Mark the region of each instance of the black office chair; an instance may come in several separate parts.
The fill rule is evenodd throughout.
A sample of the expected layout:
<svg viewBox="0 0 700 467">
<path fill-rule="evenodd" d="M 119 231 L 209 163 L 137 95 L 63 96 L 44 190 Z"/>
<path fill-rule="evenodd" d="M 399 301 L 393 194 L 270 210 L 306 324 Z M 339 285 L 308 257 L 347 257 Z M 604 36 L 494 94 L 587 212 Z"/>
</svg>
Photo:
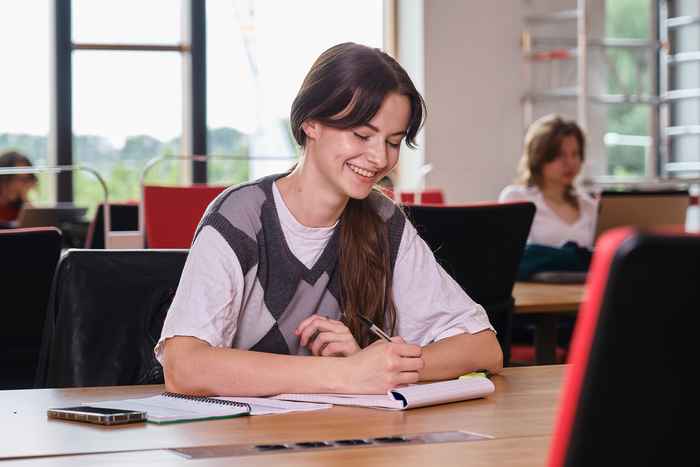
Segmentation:
<svg viewBox="0 0 700 467">
<path fill-rule="evenodd" d="M 440 264 L 471 297 L 485 308 L 490 320 L 496 331 L 503 351 L 505 364 L 509 364 L 512 321 L 514 302 L 512 294 L 518 266 L 523 252 L 535 211 L 535 204 L 528 202 L 491 204 L 487 203 L 455 206 L 415 205 L 404 205 L 405 211 L 421 236 L 431 248 Z"/>
<path fill-rule="evenodd" d="M 61 231 L 53 227 L 14 229 L 0 231 L 0 256 L 2 263 L 0 270 L 0 300 L 3 324 L 0 328 L 0 389 L 24 389 L 32 387 L 37 366 L 46 311 L 52 281 L 61 250 L 62 236 Z"/>
<path fill-rule="evenodd" d="M 624 228 L 607 231 L 597 243 L 587 282 L 587 296 L 579 311 L 571 347 L 571 352 L 550 449 L 548 466 L 594 466 L 598 465 L 669 466 L 698 464 L 694 443 L 695 431 L 687 428 L 696 422 L 695 402 L 697 389 L 691 381 L 695 371 L 700 300 L 700 236 L 666 233 L 646 233 Z"/>
<path fill-rule="evenodd" d="M 153 349 L 159 337 L 165 316 L 178 284 L 187 255 L 187 250 L 68 250 L 59 263 L 47 313 L 39 366 L 34 387 L 72 387 L 163 383 L 162 368 L 153 355 Z"/>
</svg>

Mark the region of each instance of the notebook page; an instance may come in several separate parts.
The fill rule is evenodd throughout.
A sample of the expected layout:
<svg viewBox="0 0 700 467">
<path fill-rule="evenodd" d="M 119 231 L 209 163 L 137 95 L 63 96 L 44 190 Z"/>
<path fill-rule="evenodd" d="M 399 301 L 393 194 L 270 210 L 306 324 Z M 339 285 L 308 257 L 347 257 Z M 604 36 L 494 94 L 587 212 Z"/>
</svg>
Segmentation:
<svg viewBox="0 0 700 467">
<path fill-rule="evenodd" d="M 280 414 L 301 411 L 312 411 L 332 408 L 332 404 L 326 403 L 292 402 L 291 401 L 279 400 L 268 398 L 238 397 L 214 397 L 215 399 L 241 402 L 249 404 L 251 408 L 250 415 L 257 415 Z"/>
<path fill-rule="evenodd" d="M 158 395 L 145 398 L 84 403 L 81 405 L 100 407 L 142 411 L 147 412 L 147 421 L 158 423 L 214 418 L 232 417 L 238 415 L 248 414 L 248 407 L 227 406 Z"/>
<path fill-rule="evenodd" d="M 405 408 L 413 408 L 460 401 L 484 397 L 495 391 L 495 386 L 488 378 L 482 377 L 474 377 L 424 384 L 412 385 L 395 389 L 390 391 L 396 398 L 405 401 Z"/>
<path fill-rule="evenodd" d="M 344 405 L 366 407 L 396 409 L 402 409 L 404 406 L 402 401 L 396 399 L 389 395 L 362 395 L 340 394 L 280 394 L 271 398 L 292 401 L 299 401 L 315 403 L 324 403 L 336 405 Z"/>
<path fill-rule="evenodd" d="M 278 399 L 319 403 L 328 403 L 336 405 L 343 405 L 391 409 L 398 410 L 466 400 L 483 397 L 493 392 L 496 388 L 491 381 L 484 377 L 476 377 L 430 383 L 410 385 L 392 390 L 386 395 L 320 394 L 282 394 L 272 397 Z"/>
</svg>

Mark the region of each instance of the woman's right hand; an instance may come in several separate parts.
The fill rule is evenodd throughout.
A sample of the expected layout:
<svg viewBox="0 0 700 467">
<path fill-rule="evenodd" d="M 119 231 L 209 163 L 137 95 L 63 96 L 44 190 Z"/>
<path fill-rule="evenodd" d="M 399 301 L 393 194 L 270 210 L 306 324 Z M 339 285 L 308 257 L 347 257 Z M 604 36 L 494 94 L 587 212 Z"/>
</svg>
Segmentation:
<svg viewBox="0 0 700 467">
<path fill-rule="evenodd" d="M 341 365 L 339 376 L 341 383 L 341 392 L 360 394 L 386 394 L 389 390 L 401 385 L 416 383 L 419 379 L 419 371 L 423 369 L 422 348 L 416 345 L 405 343 L 401 337 L 394 337 L 390 343 L 382 340 L 375 342 L 361 351 L 339 361 Z"/>
</svg>

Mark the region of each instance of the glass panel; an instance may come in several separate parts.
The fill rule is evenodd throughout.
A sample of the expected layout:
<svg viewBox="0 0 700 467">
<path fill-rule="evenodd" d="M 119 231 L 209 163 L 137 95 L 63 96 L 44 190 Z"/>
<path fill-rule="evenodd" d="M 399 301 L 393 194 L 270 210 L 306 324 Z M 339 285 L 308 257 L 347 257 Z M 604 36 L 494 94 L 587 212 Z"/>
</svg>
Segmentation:
<svg viewBox="0 0 700 467">
<path fill-rule="evenodd" d="M 139 180 L 145 163 L 156 156 L 180 153 L 180 139 L 182 120 L 182 61 L 179 53 L 78 51 L 74 55 L 74 79 L 73 83 L 74 103 L 74 161 L 95 168 L 108 180 L 110 200 L 140 199 Z M 102 201 L 103 197 L 100 187 L 90 174 L 76 173 L 74 189 L 76 204 L 90 206 Z M 162 164 L 147 178 L 152 182 L 178 183 L 180 175 L 177 164 Z"/>
<path fill-rule="evenodd" d="M 182 4 L 181 0 L 120 0 L 116 1 L 72 0 L 72 23 L 73 31 L 72 40 L 76 43 L 121 43 L 176 44 L 181 41 Z"/>
<path fill-rule="evenodd" d="M 30 2 L 23 0 L 2 0 L 0 4 L 0 57 L 2 57 L 2 69 L 0 73 L 0 101 L 2 108 L 0 112 L 0 153 L 10 150 L 16 150 L 26 155 L 36 165 L 47 165 L 47 137 L 49 129 L 49 75 L 49 23 L 50 7 L 49 0 L 37 0 Z M 52 199 L 54 177 L 47 174 L 40 174 L 38 187 L 29 194 L 31 200 L 35 202 L 46 202 Z"/>
<path fill-rule="evenodd" d="M 619 176 L 641 176 L 645 174 L 645 158 L 648 151 L 652 149 L 649 135 L 652 105 L 610 105 L 607 112 L 607 131 L 604 139 L 607 157 L 607 174 Z M 607 81 L 607 93 L 615 94 L 648 96 L 652 94 L 651 81 L 652 50 L 648 48 L 606 48 L 604 52 L 603 62 L 605 66 Z M 653 2 L 636 0 L 617 0 L 606 2 L 606 37 L 618 39 L 636 39 L 651 40 L 650 29 L 650 16 Z"/>
<path fill-rule="evenodd" d="M 374 47 L 382 47 L 383 29 L 383 2 L 378 0 L 358 0 L 351 2 L 339 0 L 298 0 L 290 3 L 271 0 L 207 0 L 207 65 L 209 154 L 247 156 L 253 159 L 267 159 L 249 165 L 217 158 L 211 160 L 208 167 L 209 182 L 229 184 L 288 169 L 296 156 L 297 150 L 289 129 L 289 115 L 291 104 L 308 69 L 321 52 L 335 44 L 350 41 L 361 43 Z"/>
<path fill-rule="evenodd" d="M 604 138 L 607 157 L 607 174 L 617 176 L 641 176 L 645 174 L 646 155 L 651 149 L 651 137 L 649 136 L 650 114 L 651 107 L 646 105 L 618 105 L 608 110 L 608 123 L 607 132 Z"/>
</svg>

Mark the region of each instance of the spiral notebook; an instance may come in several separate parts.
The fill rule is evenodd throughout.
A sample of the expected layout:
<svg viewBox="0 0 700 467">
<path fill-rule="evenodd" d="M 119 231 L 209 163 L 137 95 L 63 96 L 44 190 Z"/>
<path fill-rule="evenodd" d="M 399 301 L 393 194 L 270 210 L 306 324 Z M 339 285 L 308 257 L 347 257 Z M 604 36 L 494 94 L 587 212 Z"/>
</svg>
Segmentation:
<svg viewBox="0 0 700 467">
<path fill-rule="evenodd" d="M 86 406 L 144 411 L 147 415 L 145 419 L 149 422 L 158 424 L 229 418 L 245 415 L 255 415 L 278 414 L 300 411 L 309 411 L 327 409 L 333 406 L 326 403 L 313 403 L 282 401 L 263 398 L 241 397 L 232 398 L 228 397 L 215 397 L 193 396 L 166 392 L 159 395 L 143 398 L 93 402 L 88 402 L 81 404 Z"/>
<path fill-rule="evenodd" d="M 386 394 L 372 395 L 332 394 L 281 394 L 273 397 L 277 399 L 292 401 L 301 401 L 315 403 L 330 403 L 330 404 L 401 410 L 434 405 L 485 397 L 495 391 L 495 385 L 486 377 L 469 377 L 432 383 L 411 385 L 393 389 Z"/>
<path fill-rule="evenodd" d="M 146 412 L 146 418 L 148 422 L 160 424 L 200 420 L 205 420 L 236 417 L 249 414 L 252 407 L 247 403 L 229 400 L 224 400 L 200 396 L 190 396 L 166 392 L 159 395 L 145 398 L 94 402 L 82 404 L 95 407 L 110 408 L 128 410 L 136 410 Z"/>
</svg>

